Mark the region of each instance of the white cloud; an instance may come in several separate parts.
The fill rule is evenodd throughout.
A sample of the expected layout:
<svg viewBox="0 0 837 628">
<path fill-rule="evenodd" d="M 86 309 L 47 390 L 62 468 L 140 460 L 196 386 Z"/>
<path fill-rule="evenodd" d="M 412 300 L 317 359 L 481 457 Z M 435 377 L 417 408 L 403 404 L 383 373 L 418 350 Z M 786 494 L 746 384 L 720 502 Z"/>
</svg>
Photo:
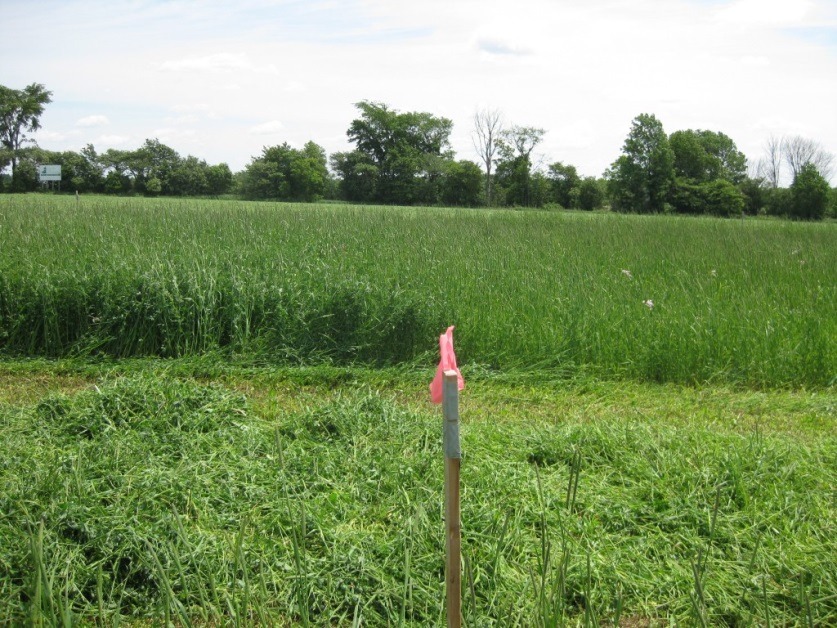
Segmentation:
<svg viewBox="0 0 837 628">
<path fill-rule="evenodd" d="M 42 128 L 37 131 L 38 140 L 42 142 L 46 141 L 49 142 L 63 142 L 71 138 L 77 137 L 81 134 L 78 130 L 64 131 L 54 131 L 44 128 Z"/>
<path fill-rule="evenodd" d="M 130 136 L 111 134 L 106 135 L 102 135 L 97 138 L 95 142 L 97 149 L 100 145 L 113 146 L 120 146 L 125 144 L 132 140 Z"/>
<path fill-rule="evenodd" d="M 738 0 L 718 10 L 717 15 L 721 21 L 750 26 L 766 25 L 782 27 L 800 25 L 811 13 L 814 3 L 809 0 Z"/>
<path fill-rule="evenodd" d="M 285 130 L 283 123 L 277 120 L 273 120 L 251 127 L 248 132 L 253 135 L 270 135 L 279 133 Z"/>
<path fill-rule="evenodd" d="M 262 66 L 254 64 L 247 53 L 216 53 L 203 56 L 196 56 L 164 61 L 160 66 L 160 70 L 178 72 L 251 72 L 261 74 L 278 74 L 278 69 L 272 64 Z"/>
<path fill-rule="evenodd" d="M 476 47 L 483 52 L 494 55 L 500 55 L 523 56 L 533 54 L 530 49 L 500 37 L 479 37 L 476 42 Z"/>
<path fill-rule="evenodd" d="M 95 127 L 108 125 L 110 122 L 107 116 L 99 114 L 97 115 L 91 115 L 81 118 L 76 122 L 76 126 L 83 127 Z"/>
</svg>

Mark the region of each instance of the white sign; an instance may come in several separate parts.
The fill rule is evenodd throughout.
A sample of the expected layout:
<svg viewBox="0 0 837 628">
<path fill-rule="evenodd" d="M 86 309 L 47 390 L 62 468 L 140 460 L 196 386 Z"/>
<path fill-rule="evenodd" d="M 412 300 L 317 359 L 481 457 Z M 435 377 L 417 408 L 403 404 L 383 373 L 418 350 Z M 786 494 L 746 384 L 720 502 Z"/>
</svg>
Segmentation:
<svg viewBox="0 0 837 628">
<path fill-rule="evenodd" d="M 43 165 L 38 167 L 39 182 L 61 181 L 61 165 Z"/>
</svg>

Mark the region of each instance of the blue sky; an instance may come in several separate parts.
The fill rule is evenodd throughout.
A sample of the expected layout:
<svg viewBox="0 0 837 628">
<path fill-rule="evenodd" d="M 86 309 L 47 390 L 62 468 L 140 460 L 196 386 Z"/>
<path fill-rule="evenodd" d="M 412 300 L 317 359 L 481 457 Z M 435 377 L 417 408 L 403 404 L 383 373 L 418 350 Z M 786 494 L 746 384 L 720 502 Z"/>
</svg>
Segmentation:
<svg viewBox="0 0 837 628">
<path fill-rule="evenodd" d="M 519 0 L 512 2 L 485 0 L 374 0 L 336 1 L 226 0 L 36 1 L 3 0 L 0 84 L 18 88 L 37 81 L 54 93 L 36 137 L 42 148 L 77 150 L 89 142 L 99 150 L 135 147 L 153 136 L 181 152 L 241 169 L 266 146 L 286 141 L 298 147 L 313 139 L 330 153 L 350 148 L 344 133 L 356 112 L 352 104 L 364 99 L 386 102 L 398 109 L 428 111 L 454 120 L 452 143 L 458 157 L 476 160 L 471 141 L 473 113 L 481 107 L 501 110 L 507 123 L 541 127 L 548 130 L 538 156 L 543 164 L 559 161 L 576 165 L 583 175 L 600 175 L 617 157 L 634 116 L 653 112 L 669 131 L 703 128 L 728 133 L 751 159 L 759 158 L 768 136 L 801 135 L 817 140 L 837 155 L 837 0 Z"/>
</svg>

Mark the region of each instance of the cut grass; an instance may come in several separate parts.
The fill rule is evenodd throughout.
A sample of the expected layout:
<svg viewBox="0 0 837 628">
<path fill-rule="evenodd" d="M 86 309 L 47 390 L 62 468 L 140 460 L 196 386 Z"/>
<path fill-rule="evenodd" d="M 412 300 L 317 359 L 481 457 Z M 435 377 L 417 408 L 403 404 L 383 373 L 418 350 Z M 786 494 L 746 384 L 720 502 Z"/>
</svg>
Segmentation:
<svg viewBox="0 0 837 628">
<path fill-rule="evenodd" d="M 51 621 L 170 619 L 179 623 L 439 624 L 443 616 L 440 417 L 426 401 L 427 374 L 328 368 L 298 370 L 228 369 L 197 382 L 205 364 L 148 361 L 112 366 L 7 364 L 2 375 L 8 383 L 40 373 L 46 395 L 34 402 L 28 394 L 0 407 L 4 455 L 0 484 L 3 518 L 0 524 L 0 622 Z M 619 615 L 632 621 L 721 624 L 824 625 L 837 621 L 834 487 L 837 483 L 834 393 L 767 392 L 588 381 L 550 382 L 473 373 L 462 399 L 464 610 L 468 625 L 550 625 L 607 622 Z M 72 393 L 82 370 L 91 387 Z M 810 417 L 801 428 L 789 422 L 800 417 Z"/>
</svg>

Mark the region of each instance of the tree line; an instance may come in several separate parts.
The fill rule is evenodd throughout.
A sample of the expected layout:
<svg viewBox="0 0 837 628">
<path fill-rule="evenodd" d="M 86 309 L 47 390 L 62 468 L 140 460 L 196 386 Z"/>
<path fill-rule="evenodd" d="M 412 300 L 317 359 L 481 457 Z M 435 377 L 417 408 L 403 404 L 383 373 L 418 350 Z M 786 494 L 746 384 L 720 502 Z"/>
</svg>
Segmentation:
<svg viewBox="0 0 837 628">
<path fill-rule="evenodd" d="M 327 155 L 325 149 L 312 141 L 297 149 L 287 143 L 266 147 L 236 174 L 224 163 L 211 165 L 193 156 L 184 157 L 156 139 L 148 139 L 136 150 L 109 149 L 100 154 L 89 144 L 80 151 L 51 152 L 39 148 L 28 136 L 39 128 L 39 118 L 52 96 L 42 85 L 33 84 L 17 91 L 0 85 L 0 171 L 11 165 L 11 173 L 0 180 L 1 191 L 22 192 L 38 189 L 37 165 L 52 164 L 62 165 L 62 189 L 67 192 L 180 196 L 215 196 L 230 194 L 253 200 L 314 201 L 325 199 L 374 204 L 554 208 L 592 210 L 606 207 L 619 212 L 705 214 L 724 216 L 763 214 L 816 219 L 837 211 L 837 195 L 827 184 L 833 158 L 814 141 L 799 137 L 769 139 L 762 159 L 748 172 L 748 160 L 725 133 L 706 130 L 681 130 L 668 135 L 655 115 L 641 114 L 633 120 L 621 152 L 602 177 L 582 177 L 571 163 L 547 163 L 536 154 L 546 132 L 543 128 L 506 124 L 500 111 L 483 109 L 474 115 L 472 137 L 479 162 L 456 158 L 450 144 L 453 121 L 427 112 L 401 112 L 383 103 L 364 101 L 356 104 L 357 115 L 346 131 L 353 150 Z"/>
</svg>

